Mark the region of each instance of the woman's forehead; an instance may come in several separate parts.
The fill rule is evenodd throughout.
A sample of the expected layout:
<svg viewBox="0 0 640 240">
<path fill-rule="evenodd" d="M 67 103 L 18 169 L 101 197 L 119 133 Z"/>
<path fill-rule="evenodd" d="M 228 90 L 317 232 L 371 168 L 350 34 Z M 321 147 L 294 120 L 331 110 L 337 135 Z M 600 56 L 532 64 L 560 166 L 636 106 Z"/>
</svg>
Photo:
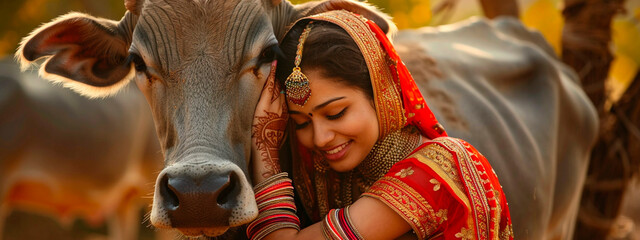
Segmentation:
<svg viewBox="0 0 640 240">
<path fill-rule="evenodd" d="M 307 103 L 302 106 L 297 105 L 290 101 L 287 100 L 290 110 L 310 112 L 316 110 L 321 107 L 335 105 L 332 103 L 341 103 L 341 102 L 357 100 L 359 98 L 366 98 L 365 96 L 359 88 L 352 86 L 348 86 L 341 82 L 335 79 L 327 78 L 314 74 L 307 74 L 310 84 L 311 93 Z"/>
</svg>

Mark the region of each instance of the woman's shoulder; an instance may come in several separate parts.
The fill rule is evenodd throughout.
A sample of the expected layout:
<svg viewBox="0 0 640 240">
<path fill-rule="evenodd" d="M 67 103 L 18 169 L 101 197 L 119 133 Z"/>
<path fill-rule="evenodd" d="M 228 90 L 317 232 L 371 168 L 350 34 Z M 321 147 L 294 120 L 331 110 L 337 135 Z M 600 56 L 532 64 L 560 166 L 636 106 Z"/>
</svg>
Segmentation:
<svg viewBox="0 0 640 240">
<path fill-rule="evenodd" d="M 364 195 L 378 199 L 399 213 L 412 227 L 421 240 L 441 230 L 440 226 L 448 219 L 462 219 L 456 217 L 461 206 L 458 199 L 467 199 L 460 179 L 454 155 L 444 146 L 438 141 L 448 141 L 443 139 L 438 139 L 434 141 L 425 142 L 406 158 L 393 165 L 387 174 L 372 185 Z"/>
<path fill-rule="evenodd" d="M 440 137 L 426 140 L 422 145 L 415 149 L 409 157 L 416 154 L 424 153 L 425 149 L 429 150 L 433 150 L 433 148 L 428 148 L 431 146 L 439 146 L 445 150 L 453 153 L 470 150 L 471 149 L 476 150 L 469 143 L 461 139 L 447 136 Z"/>
<path fill-rule="evenodd" d="M 461 139 L 446 136 L 427 140 L 404 159 L 397 163 L 407 162 L 420 163 L 432 168 L 439 168 L 445 171 L 453 177 L 457 175 L 457 167 L 460 162 L 480 162 L 488 167 L 488 162 L 482 154 L 469 143 Z"/>
</svg>

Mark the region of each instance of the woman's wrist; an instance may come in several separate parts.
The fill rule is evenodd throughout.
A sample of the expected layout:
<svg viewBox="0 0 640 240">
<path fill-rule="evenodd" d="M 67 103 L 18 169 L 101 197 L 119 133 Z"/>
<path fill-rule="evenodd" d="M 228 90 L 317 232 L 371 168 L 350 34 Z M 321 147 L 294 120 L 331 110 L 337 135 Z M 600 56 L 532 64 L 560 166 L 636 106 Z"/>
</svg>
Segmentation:
<svg viewBox="0 0 640 240">
<path fill-rule="evenodd" d="M 349 215 L 349 206 L 341 209 L 331 209 L 327 215 L 322 222 L 322 230 L 325 238 L 333 240 L 343 239 L 350 240 L 360 240 L 364 239 L 360 233 L 356 229 Z"/>
<path fill-rule="evenodd" d="M 289 228 L 300 230 L 300 222 L 296 214 L 296 208 L 294 200 L 294 194 L 292 182 L 287 173 L 283 172 L 269 177 L 255 185 L 254 191 L 259 213 L 257 218 L 247 227 L 247 236 L 251 239 L 262 239 L 269 234 L 280 229 Z"/>
</svg>

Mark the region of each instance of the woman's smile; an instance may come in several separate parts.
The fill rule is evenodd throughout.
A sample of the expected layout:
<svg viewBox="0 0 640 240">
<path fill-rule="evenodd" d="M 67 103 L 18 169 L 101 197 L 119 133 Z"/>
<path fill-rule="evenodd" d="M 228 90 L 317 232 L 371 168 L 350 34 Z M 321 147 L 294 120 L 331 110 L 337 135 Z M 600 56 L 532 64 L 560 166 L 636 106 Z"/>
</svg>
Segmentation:
<svg viewBox="0 0 640 240">
<path fill-rule="evenodd" d="M 344 156 L 346 155 L 352 142 L 352 140 L 351 140 L 332 148 L 328 150 L 323 150 L 322 152 L 326 159 L 330 161 L 335 161 L 339 160 Z"/>
</svg>

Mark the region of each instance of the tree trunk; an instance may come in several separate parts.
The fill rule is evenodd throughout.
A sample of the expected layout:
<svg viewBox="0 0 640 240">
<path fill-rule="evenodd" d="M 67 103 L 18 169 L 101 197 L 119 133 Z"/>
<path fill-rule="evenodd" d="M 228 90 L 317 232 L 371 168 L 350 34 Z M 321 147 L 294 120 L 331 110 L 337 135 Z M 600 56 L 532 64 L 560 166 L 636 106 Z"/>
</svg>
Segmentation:
<svg viewBox="0 0 640 240">
<path fill-rule="evenodd" d="M 586 184 L 583 190 L 579 216 L 574 235 L 574 239 L 606 239 L 611 229 L 613 222 L 618 216 L 626 187 L 633 173 L 630 165 L 638 160 L 631 159 L 630 151 L 633 144 L 637 144 L 637 141 L 631 141 L 628 129 L 631 121 L 638 121 L 637 97 L 640 81 L 636 80 L 630 88 L 626 91 L 622 100 L 617 103 L 609 110 L 605 109 L 605 102 L 607 98 L 605 83 L 613 57 L 609 50 L 609 45 L 611 41 L 611 23 L 613 16 L 623 9 L 624 0 L 566 0 L 563 14 L 565 18 L 565 27 L 563 31 L 563 42 L 562 59 L 578 73 L 582 82 L 583 88 L 597 109 L 600 121 L 599 136 L 591 155 Z M 636 118 L 632 120 L 626 117 L 635 112 Z"/>
<path fill-rule="evenodd" d="M 611 22 L 614 15 L 621 11 L 625 0 L 566 0 L 563 12 L 565 20 L 565 25 L 563 30 L 562 49 L 562 60 L 576 70 L 582 82 L 585 91 L 596 107 L 601 118 L 605 115 L 604 102 L 606 101 L 605 84 L 611 61 L 614 59 L 609 50 L 609 45 L 611 41 Z"/>
<path fill-rule="evenodd" d="M 492 19 L 499 16 L 512 16 L 519 19 L 519 8 L 516 0 L 480 0 L 481 5 L 484 13 L 486 17 Z"/>
</svg>

